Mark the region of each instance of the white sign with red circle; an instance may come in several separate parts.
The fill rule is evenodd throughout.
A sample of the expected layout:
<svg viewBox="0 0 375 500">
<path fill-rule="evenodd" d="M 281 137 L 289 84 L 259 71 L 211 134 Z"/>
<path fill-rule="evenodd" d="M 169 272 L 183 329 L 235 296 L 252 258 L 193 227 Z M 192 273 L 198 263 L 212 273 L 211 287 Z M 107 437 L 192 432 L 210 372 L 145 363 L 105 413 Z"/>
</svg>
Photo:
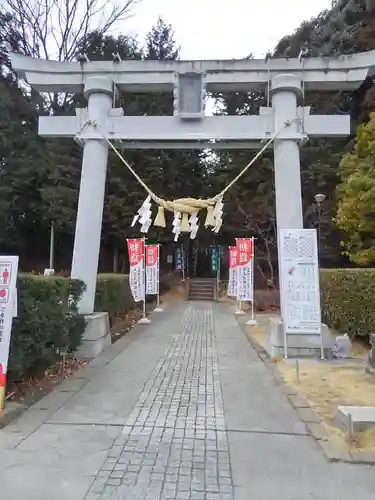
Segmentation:
<svg viewBox="0 0 375 500">
<path fill-rule="evenodd" d="M 0 288 L 0 304 L 5 304 L 9 302 L 9 287 L 5 287 L 3 286 L 1 287 Z"/>
<path fill-rule="evenodd" d="M 15 312 L 16 286 L 19 256 L 6 257 L 0 257 L 0 372 L 1 378 L 4 383 L 2 388 L 4 388 L 8 364 L 9 351 L 11 334 L 12 322 Z M 4 390 L 0 390 L 1 398 L 4 398 Z M 0 409 L 3 405 L 3 401 L 0 399 Z"/>
</svg>

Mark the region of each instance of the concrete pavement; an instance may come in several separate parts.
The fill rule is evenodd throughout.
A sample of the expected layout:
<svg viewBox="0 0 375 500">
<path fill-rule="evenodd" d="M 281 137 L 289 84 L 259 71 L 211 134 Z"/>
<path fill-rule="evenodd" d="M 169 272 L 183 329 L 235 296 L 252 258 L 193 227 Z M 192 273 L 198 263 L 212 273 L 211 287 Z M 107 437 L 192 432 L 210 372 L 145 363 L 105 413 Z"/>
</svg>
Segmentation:
<svg viewBox="0 0 375 500">
<path fill-rule="evenodd" d="M 151 326 L 138 326 L 75 376 L 68 380 L 0 432 L 0 497 L 9 500 L 106 500 L 302 500 L 308 499 L 327 500 L 367 500 L 375 494 L 375 471 L 371 466 L 328 463 L 267 369 L 248 342 L 227 306 L 223 304 L 194 302 L 171 304 L 164 312 L 153 315 Z"/>
</svg>

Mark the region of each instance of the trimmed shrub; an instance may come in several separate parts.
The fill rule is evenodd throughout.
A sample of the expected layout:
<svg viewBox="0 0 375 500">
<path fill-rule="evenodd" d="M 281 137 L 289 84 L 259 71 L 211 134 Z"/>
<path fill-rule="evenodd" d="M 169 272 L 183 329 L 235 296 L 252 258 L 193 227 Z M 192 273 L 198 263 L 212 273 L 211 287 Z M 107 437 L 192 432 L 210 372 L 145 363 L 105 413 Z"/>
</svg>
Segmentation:
<svg viewBox="0 0 375 500">
<path fill-rule="evenodd" d="M 375 269 L 327 269 L 321 271 L 321 301 L 323 320 L 327 325 L 343 333 L 347 333 L 351 336 L 364 336 L 375 332 Z"/>
<path fill-rule="evenodd" d="M 128 275 L 120 274 L 100 274 L 98 276 L 95 303 L 95 311 L 100 312 L 109 312 L 111 326 L 117 318 L 122 316 L 135 307 L 135 303 L 130 290 Z"/>
<path fill-rule="evenodd" d="M 16 380 L 26 376 L 34 375 L 54 363 L 58 357 L 58 351 L 73 351 L 78 347 L 85 328 L 85 319 L 77 313 L 77 304 L 85 286 L 82 282 L 58 277 L 48 277 L 29 275 L 19 275 L 17 280 L 18 300 L 18 317 L 13 320 L 8 372 L 10 380 Z"/>
</svg>

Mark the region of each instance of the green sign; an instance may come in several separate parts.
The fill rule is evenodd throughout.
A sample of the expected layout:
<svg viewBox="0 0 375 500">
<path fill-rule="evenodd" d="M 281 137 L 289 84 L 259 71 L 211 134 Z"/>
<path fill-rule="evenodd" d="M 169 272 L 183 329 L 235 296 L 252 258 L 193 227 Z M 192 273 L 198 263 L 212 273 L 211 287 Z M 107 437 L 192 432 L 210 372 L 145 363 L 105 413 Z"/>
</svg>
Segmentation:
<svg viewBox="0 0 375 500">
<path fill-rule="evenodd" d="M 218 246 L 212 246 L 210 247 L 211 253 L 211 271 L 213 272 L 217 272 L 219 267 L 220 249 L 220 247 Z"/>
</svg>

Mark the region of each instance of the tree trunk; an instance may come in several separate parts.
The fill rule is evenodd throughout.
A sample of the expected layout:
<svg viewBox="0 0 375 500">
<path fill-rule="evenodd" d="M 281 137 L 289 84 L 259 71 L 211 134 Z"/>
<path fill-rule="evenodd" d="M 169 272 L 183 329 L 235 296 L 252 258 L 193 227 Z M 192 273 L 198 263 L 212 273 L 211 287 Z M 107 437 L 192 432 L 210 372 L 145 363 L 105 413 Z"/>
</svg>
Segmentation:
<svg viewBox="0 0 375 500">
<path fill-rule="evenodd" d="M 118 248 L 116 247 L 114 248 L 113 257 L 113 273 L 117 273 L 118 271 L 118 267 L 119 257 Z"/>
</svg>

